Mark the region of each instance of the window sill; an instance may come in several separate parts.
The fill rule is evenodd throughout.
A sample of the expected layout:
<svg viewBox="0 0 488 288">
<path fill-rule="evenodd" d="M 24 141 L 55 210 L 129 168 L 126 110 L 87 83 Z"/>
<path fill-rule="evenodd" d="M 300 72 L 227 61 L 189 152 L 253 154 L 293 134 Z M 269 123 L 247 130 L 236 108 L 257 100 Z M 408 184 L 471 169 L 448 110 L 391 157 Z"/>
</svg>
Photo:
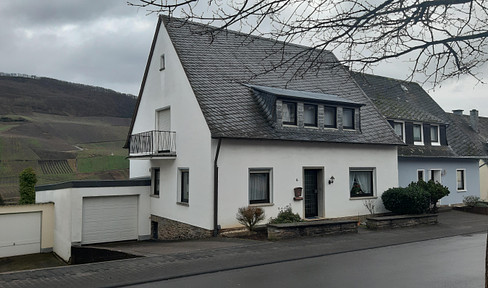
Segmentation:
<svg viewBox="0 0 488 288">
<path fill-rule="evenodd" d="M 457 190 L 458 193 L 463 193 L 467 192 L 467 190 Z"/>
<path fill-rule="evenodd" d="M 177 206 L 178 205 L 189 207 L 189 203 L 183 202 L 176 202 Z"/>
<path fill-rule="evenodd" d="M 307 129 L 319 129 L 318 126 L 310 125 L 305 125 L 303 126 Z"/>
<path fill-rule="evenodd" d="M 422 142 L 414 142 L 414 145 L 419 146 L 424 146 L 424 143 Z"/>
<path fill-rule="evenodd" d="M 431 146 L 440 146 L 442 145 L 438 142 L 431 142 Z"/>
<path fill-rule="evenodd" d="M 366 196 L 362 197 L 350 197 L 349 200 L 365 200 L 372 199 L 376 199 L 379 197 L 375 196 Z"/>
<path fill-rule="evenodd" d="M 150 197 L 155 198 L 160 198 L 160 195 L 151 194 Z"/>
<path fill-rule="evenodd" d="M 250 207 L 267 207 L 274 206 L 274 203 L 258 203 L 254 204 L 249 204 Z"/>
</svg>

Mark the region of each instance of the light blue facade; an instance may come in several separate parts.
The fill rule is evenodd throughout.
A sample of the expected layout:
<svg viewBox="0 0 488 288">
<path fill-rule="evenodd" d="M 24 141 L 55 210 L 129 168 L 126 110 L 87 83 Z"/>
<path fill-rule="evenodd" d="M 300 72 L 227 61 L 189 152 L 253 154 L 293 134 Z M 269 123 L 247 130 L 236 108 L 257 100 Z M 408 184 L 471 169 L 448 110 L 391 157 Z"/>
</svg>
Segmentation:
<svg viewBox="0 0 488 288">
<path fill-rule="evenodd" d="M 441 205 L 446 205 L 462 203 L 464 195 L 465 196 L 471 195 L 480 197 L 480 187 L 479 164 L 479 159 L 448 158 L 444 159 L 440 158 L 413 158 L 399 157 L 398 161 L 399 185 L 401 187 L 405 187 L 413 181 L 417 181 L 418 174 L 418 170 L 424 170 L 424 180 L 428 181 L 430 178 L 430 171 L 433 170 L 440 171 L 440 180 L 441 184 L 449 188 L 450 194 L 447 196 L 441 199 Z M 458 191 L 457 186 L 457 170 L 464 169 L 465 173 L 465 189 L 461 191 Z"/>
</svg>

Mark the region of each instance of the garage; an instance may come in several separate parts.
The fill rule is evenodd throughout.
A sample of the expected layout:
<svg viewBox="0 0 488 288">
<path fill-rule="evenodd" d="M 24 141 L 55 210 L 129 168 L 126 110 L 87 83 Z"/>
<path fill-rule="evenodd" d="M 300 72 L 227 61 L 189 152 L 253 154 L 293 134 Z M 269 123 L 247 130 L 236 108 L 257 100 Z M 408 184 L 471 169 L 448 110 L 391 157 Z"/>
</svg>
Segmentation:
<svg viewBox="0 0 488 288">
<path fill-rule="evenodd" d="M 2 231 L 2 237 L 0 237 L 0 257 L 5 257 L 17 255 L 40 253 L 41 245 L 41 212 L 32 212 L 28 213 L 0 214 L 0 231 Z"/>
<path fill-rule="evenodd" d="M 84 197 L 82 207 L 82 239 L 81 244 L 88 244 L 110 242 L 128 240 L 138 240 L 138 196 L 110 196 L 108 197 Z"/>
</svg>

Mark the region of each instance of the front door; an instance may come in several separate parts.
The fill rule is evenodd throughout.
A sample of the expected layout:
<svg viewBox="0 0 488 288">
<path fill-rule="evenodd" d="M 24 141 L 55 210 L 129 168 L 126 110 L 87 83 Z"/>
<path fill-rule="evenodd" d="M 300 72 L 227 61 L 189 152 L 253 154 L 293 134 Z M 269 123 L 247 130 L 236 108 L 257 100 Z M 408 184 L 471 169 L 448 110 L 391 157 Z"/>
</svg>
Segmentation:
<svg viewBox="0 0 488 288">
<path fill-rule="evenodd" d="M 318 175 L 320 170 L 314 169 L 305 169 L 304 172 L 304 181 L 305 211 L 305 218 L 310 218 L 318 216 Z"/>
</svg>

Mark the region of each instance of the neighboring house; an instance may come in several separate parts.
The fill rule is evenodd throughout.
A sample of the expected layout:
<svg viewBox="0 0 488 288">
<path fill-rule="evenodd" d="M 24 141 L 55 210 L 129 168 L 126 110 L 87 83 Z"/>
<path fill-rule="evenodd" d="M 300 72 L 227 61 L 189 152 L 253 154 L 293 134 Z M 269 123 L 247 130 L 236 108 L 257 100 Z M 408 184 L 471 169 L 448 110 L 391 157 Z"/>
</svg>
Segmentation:
<svg viewBox="0 0 488 288">
<path fill-rule="evenodd" d="M 391 127 L 331 53 L 230 31 L 220 31 L 210 36 L 211 27 L 161 16 L 157 25 L 126 146 L 129 150 L 130 178 L 152 177 L 150 207 L 152 235 L 160 239 L 176 239 L 204 237 L 227 228 L 242 227 L 235 218 L 238 208 L 251 205 L 264 208 L 267 218 L 276 216 L 279 209 L 288 205 L 304 218 L 355 216 L 369 213 L 362 200 L 376 199 L 388 188 L 398 186 L 397 145 L 403 145 Z M 295 187 L 303 188 L 303 197 L 294 198 Z M 316 66 L 308 66 L 307 58 L 317 57 Z M 384 211 L 383 206 L 378 204 L 378 211 Z"/>
<path fill-rule="evenodd" d="M 484 117 L 480 117 L 476 109 L 471 110 L 469 115 L 464 115 L 462 110 L 453 110 L 453 113 L 448 113 L 448 114 L 452 128 L 448 129 L 448 135 L 455 139 L 452 144 L 454 150 L 467 155 L 481 155 L 479 163 L 480 185 L 480 196 L 483 200 L 488 201 L 488 169 L 487 165 L 488 153 L 488 118 Z"/>
<path fill-rule="evenodd" d="M 398 136 L 407 145 L 398 147 L 398 179 L 400 187 L 405 187 L 410 183 L 421 179 L 425 181 L 434 180 L 449 188 L 451 194 L 441 199 L 441 204 L 446 205 L 462 203 L 463 197 L 468 195 L 479 196 L 480 192 L 479 160 L 487 153 L 478 149 L 474 150 L 469 148 L 472 143 L 471 138 L 459 137 L 461 127 L 456 123 L 452 121 L 450 116 L 423 90 L 419 84 L 385 77 L 353 72 L 353 77 L 380 111 L 388 120 Z"/>
</svg>

